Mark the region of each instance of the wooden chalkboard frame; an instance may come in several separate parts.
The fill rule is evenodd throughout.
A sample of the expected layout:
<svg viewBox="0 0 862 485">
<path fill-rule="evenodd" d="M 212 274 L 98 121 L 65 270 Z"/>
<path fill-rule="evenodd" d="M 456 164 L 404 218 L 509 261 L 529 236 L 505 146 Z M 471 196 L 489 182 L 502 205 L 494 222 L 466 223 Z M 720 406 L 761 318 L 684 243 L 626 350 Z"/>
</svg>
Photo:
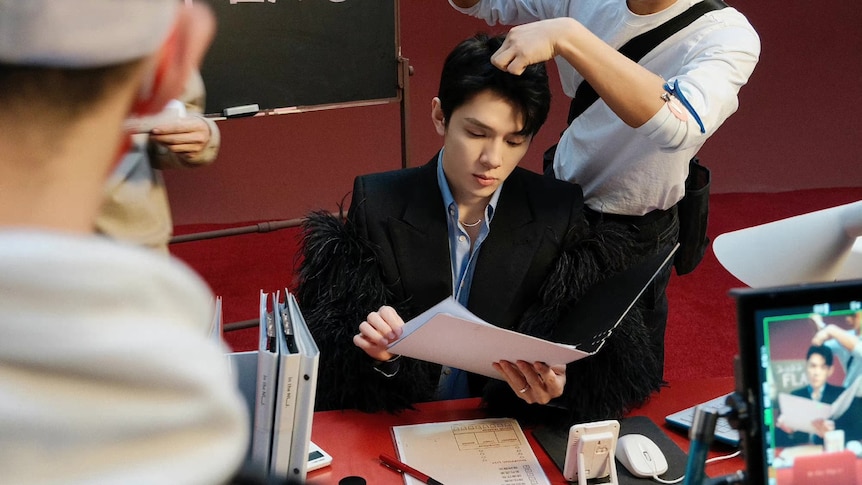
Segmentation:
<svg viewBox="0 0 862 485">
<path fill-rule="evenodd" d="M 343 105 L 395 102 L 403 100 L 402 60 L 400 56 L 399 13 L 398 0 L 195 0 L 208 2 L 216 15 L 219 28 L 200 70 L 207 89 L 206 112 L 217 116 L 225 114 L 225 109 L 256 104 L 260 111 L 310 110 L 314 107 L 337 107 Z"/>
</svg>

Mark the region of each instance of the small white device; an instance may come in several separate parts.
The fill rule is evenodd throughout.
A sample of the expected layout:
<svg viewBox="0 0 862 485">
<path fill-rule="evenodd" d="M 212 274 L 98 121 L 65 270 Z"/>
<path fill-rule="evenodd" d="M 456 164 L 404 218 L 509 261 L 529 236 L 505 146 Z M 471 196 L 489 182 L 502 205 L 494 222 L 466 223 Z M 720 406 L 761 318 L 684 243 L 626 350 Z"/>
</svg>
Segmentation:
<svg viewBox="0 0 862 485">
<path fill-rule="evenodd" d="M 307 470 L 308 472 L 330 465 L 332 461 L 332 457 L 313 442 L 309 442 L 309 450 Z"/>
<path fill-rule="evenodd" d="M 657 445 L 649 438 L 640 434 L 628 434 L 618 438 L 616 450 L 616 457 L 625 468 L 634 476 L 643 478 L 657 476 L 664 474 L 668 469 L 668 463 L 666 458 Z"/>
<path fill-rule="evenodd" d="M 620 426 L 617 420 L 606 420 L 595 422 L 576 424 L 570 427 L 563 473 L 564 478 L 569 481 L 576 481 L 581 485 L 586 485 L 588 479 L 610 477 L 609 485 L 614 485 L 618 483 L 614 458 Z"/>
<path fill-rule="evenodd" d="M 132 116 L 126 119 L 124 123 L 124 129 L 132 133 L 147 133 L 160 124 L 173 122 L 188 115 L 184 103 L 172 98 L 160 112 L 152 115 L 144 116 Z"/>
</svg>

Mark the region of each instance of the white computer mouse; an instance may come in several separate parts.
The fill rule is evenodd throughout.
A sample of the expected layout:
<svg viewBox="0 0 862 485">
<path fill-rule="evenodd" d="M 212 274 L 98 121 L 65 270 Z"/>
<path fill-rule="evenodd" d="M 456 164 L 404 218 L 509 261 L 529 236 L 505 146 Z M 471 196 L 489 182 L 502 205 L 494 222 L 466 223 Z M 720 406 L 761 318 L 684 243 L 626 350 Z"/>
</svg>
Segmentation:
<svg viewBox="0 0 862 485">
<path fill-rule="evenodd" d="M 660 475 L 664 473 L 668 470 L 668 464 L 666 458 L 658 446 L 649 438 L 640 434 L 626 434 L 618 438 L 615 455 L 616 459 L 633 475 L 637 477 L 650 477 Z"/>
</svg>

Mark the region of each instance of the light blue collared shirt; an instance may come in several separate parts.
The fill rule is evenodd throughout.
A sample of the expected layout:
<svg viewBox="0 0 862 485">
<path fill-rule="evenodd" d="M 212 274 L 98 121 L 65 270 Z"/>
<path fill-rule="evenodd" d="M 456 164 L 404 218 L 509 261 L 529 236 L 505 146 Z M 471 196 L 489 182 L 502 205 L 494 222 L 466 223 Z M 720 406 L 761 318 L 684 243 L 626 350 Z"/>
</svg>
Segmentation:
<svg viewBox="0 0 862 485">
<path fill-rule="evenodd" d="M 476 261 L 482 244 L 490 232 L 490 223 L 493 217 L 502 187 L 502 183 L 493 194 L 485 211 L 477 239 L 473 245 L 469 236 L 459 220 L 459 210 L 444 174 L 442 160 L 443 151 L 441 150 L 438 160 L 437 171 L 438 185 L 440 189 L 447 214 L 447 220 L 453 288 L 453 294 L 456 300 L 466 307 L 468 303 L 470 290 Z"/>
<path fill-rule="evenodd" d="M 447 214 L 447 220 L 453 288 L 452 293 L 457 301 L 466 307 L 468 303 L 476 261 L 482 244 L 490 232 L 490 223 L 492 219 L 502 186 L 498 187 L 492 196 L 486 209 L 475 244 L 471 244 L 470 237 L 459 220 L 459 211 L 444 173 L 442 159 L 443 151 L 441 150 L 438 160 L 437 171 L 438 184 Z M 456 399 L 469 397 L 469 390 L 467 380 L 467 375 L 464 371 L 444 366 L 441 373 L 436 398 L 441 400 Z"/>
</svg>

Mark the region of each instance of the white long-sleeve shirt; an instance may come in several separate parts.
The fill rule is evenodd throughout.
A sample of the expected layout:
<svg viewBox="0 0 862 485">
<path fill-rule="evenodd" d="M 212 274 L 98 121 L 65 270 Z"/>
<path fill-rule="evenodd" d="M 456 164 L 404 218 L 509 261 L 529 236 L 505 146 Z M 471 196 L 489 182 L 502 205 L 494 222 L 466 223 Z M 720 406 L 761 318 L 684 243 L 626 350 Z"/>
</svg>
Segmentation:
<svg viewBox="0 0 862 485">
<path fill-rule="evenodd" d="M 630 128 L 600 99 L 574 121 L 561 137 L 554 161 L 554 170 L 558 178 L 578 183 L 583 187 L 587 205 L 598 211 L 626 215 L 641 215 L 656 209 L 668 209 L 682 198 L 689 161 L 704 143 L 738 107 L 738 91 L 747 82 L 760 56 L 760 39 L 742 13 L 730 7 L 707 13 L 648 53 L 639 64 L 671 83 L 678 80 L 680 88 L 705 124 L 705 134 L 690 115 L 687 121 L 678 120 L 667 108 L 660 109 L 649 121 L 637 128 Z M 616 50 L 630 39 L 663 23 L 686 10 L 699 0 L 680 0 L 665 10 L 649 16 L 631 13 L 624 0 L 483 0 L 473 8 L 457 10 L 486 20 L 491 26 L 498 23 L 512 25 L 559 17 L 572 17 Z M 559 56 L 556 60 L 564 92 L 572 98 L 583 77 Z"/>
</svg>

